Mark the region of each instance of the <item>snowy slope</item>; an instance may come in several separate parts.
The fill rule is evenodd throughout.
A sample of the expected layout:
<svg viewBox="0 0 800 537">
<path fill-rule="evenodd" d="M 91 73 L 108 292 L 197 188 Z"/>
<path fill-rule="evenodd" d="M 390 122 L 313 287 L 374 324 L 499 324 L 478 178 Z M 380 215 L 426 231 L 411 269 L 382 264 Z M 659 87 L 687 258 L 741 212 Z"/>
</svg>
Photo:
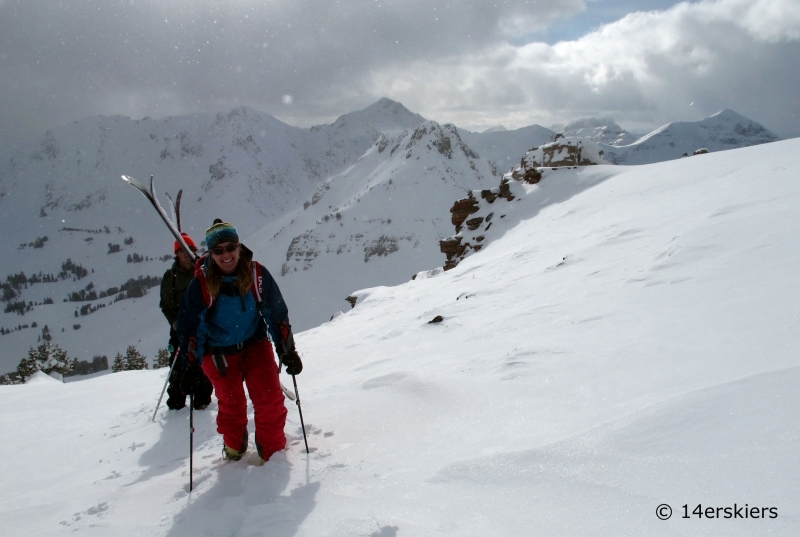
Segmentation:
<svg viewBox="0 0 800 537">
<path fill-rule="evenodd" d="M 616 164 L 644 164 L 681 158 L 684 154 L 691 155 L 698 149 L 704 148 L 711 152 L 726 150 L 773 142 L 780 138 L 757 123 L 729 109 L 725 109 L 712 116 L 697 122 L 677 122 L 668 124 L 654 131 L 631 144 L 617 147 L 605 147 L 607 159 Z"/>
<path fill-rule="evenodd" d="M 187 493 L 187 412 L 161 412 L 157 424 L 149 421 L 165 372 L 128 372 L 65 384 L 41 381 L 29 385 L 0 387 L 0 422 L 10 441 L 3 443 L 2 528 L 14 535 L 222 535 L 320 536 L 485 535 L 633 536 L 650 535 L 796 536 L 800 530 L 797 502 L 800 474 L 795 455 L 800 433 L 798 419 L 800 289 L 793 276 L 800 259 L 796 243 L 800 205 L 796 139 L 788 141 L 645 166 L 597 166 L 553 172 L 536 185 L 519 185 L 487 246 L 454 269 L 400 285 L 361 290 L 356 308 L 296 337 L 307 368 L 298 378 L 312 453 L 304 454 L 296 410 L 290 406 L 289 449 L 262 467 L 219 461 L 220 442 L 212 423 L 215 407 L 195 414 L 195 492 Z M 682 519 L 682 505 L 721 508 L 756 509 L 768 518 Z M 656 507 L 670 503 L 674 514 L 668 522 L 656 518 Z"/>
</svg>

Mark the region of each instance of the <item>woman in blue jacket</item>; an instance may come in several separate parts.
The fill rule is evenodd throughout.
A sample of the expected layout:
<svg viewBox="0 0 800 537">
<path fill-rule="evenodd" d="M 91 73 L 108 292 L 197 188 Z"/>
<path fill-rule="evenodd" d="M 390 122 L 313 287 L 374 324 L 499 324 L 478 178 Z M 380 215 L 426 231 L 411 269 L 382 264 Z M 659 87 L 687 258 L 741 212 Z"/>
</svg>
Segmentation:
<svg viewBox="0 0 800 537">
<path fill-rule="evenodd" d="M 206 242 L 209 253 L 197 261 L 194 278 L 184 294 L 177 324 L 177 330 L 181 343 L 181 352 L 186 368 L 182 385 L 186 393 L 193 393 L 194 382 L 201 379 L 201 369 L 212 383 L 218 402 L 217 431 L 224 436 L 223 458 L 230 460 L 240 460 L 248 448 L 247 404 L 244 383 L 254 407 L 255 443 L 259 455 L 264 462 L 275 452 L 284 448 L 286 443 L 284 428 L 287 413 L 271 342 L 275 343 L 280 359 L 288 374 L 295 375 L 302 371 L 302 363 L 295 348 L 286 305 L 275 281 L 265 267 L 252 260 L 253 253 L 239 242 L 238 233 L 233 226 L 218 219 L 206 232 Z"/>
</svg>

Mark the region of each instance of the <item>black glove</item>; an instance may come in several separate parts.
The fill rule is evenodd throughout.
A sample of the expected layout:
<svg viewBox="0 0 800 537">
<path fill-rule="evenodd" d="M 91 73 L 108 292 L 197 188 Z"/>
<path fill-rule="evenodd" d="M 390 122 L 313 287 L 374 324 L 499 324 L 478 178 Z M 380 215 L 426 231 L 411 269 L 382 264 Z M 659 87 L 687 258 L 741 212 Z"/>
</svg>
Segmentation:
<svg viewBox="0 0 800 537">
<path fill-rule="evenodd" d="M 183 373 L 180 385 L 183 392 L 187 395 L 196 395 L 199 387 L 201 387 L 206 381 L 205 375 L 197 362 L 190 362 L 187 368 Z"/>
<path fill-rule="evenodd" d="M 279 324 L 280 334 L 284 340 L 277 346 L 280 362 L 285 365 L 287 374 L 296 375 L 302 371 L 303 367 L 300 357 L 296 350 L 293 336 L 290 325 L 285 320 Z"/>
<path fill-rule="evenodd" d="M 302 362 L 299 355 L 296 350 L 293 348 L 280 354 L 280 362 L 285 365 L 287 374 L 295 376 L 294 375 L 300 374 L 303 368 Z"/>
</svg>

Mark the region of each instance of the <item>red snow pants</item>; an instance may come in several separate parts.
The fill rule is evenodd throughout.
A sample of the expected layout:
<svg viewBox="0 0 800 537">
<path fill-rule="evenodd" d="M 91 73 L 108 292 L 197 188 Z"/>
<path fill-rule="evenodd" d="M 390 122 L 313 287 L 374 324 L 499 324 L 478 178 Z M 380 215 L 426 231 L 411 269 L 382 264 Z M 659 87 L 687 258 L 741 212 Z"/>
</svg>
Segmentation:
<svg viewBox="0 0 800 537">
<path fill-rule="evenodd" d="M 256 445 L 262 458 L 267 461 L 272 454 L 284 448 L 286 444 L 284 429 L 287 413 L 271 343 L 266 340 L 251 343 L 236 354 L 226 355 L 227 367 L 226 376 L 221 376 L 211 355 L 205 355 L 202 364 L 202 369 L 213 385 L 218 402 L 217 432 L 222 434 L 225 445 L 233 449 L 241 451 L 248 425 L 247 402 L 244 389 L 245 383 L 254 408 L 255 433 Z"/>
</svg>

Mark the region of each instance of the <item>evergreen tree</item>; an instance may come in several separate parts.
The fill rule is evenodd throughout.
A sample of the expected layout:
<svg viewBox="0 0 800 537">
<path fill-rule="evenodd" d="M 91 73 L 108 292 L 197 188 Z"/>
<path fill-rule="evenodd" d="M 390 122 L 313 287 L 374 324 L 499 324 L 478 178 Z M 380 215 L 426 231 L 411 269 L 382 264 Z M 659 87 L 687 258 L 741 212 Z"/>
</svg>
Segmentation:
<svg viewBox="0 0 800 537">
<path fill-rule="evenodd" d="M 10 385 L 21 384 L 22 382 L 21 378 L 16 374 L 11 373 L 4 375 L 0 375 L 0 385 Z"/>
<path fill-rule="evenodd" d="M 43 371 L 48 374 L 55 372 L 65 376 L 69 375 L 74 369 L 77 363 L 77 358 L 68 358 L 66 351 L 62 350 L 58 345 L 48 343 L 46 348 L 48 355 L 47 360 L 42 368 Z"/>
<path fill-rule="evenodd" d="M 168 350 L 164 348 L 158 350 L 156 360 L 154 364 L 153 369 L 157 369 L 170 366 L 170 354 Z"/>
<path fill-rule="evenodd" d="M 38 355 L 37 350 L 31 347 L 27 357 L 21 360 L 17 368 L 17 373 L 24 382 L 40 369 L 40 364 L 38 360 Z"/>
<path fill-rule="evenodd" d="M 40 370 L 47 374 L 58 373 L 63 376 L 71 373 L 74 369 L 78 359 L 68 357 L 66 352 L 57 345 L 49 342 L 41 343 L 37 348 L 30 347 L 28 357 L 24 358 L 18 365 L 17 372 L 22 379 L 26 380 L 36 372 Z"/>
<path fill-rule="evenodd" d="M 127 362 L 125 358 L 118 352 L 112 365 L 112 372 L 117 372 L 124 371 L 128 370 Z"/>
<path fill-rule="evenodd" d="M 144 356 L 137 350 L 133 346 L 129 346 L 126 351 L 125 359 L 129 370 L 137 370 L 150 369 L 145 356 Z"/>
</svg>

